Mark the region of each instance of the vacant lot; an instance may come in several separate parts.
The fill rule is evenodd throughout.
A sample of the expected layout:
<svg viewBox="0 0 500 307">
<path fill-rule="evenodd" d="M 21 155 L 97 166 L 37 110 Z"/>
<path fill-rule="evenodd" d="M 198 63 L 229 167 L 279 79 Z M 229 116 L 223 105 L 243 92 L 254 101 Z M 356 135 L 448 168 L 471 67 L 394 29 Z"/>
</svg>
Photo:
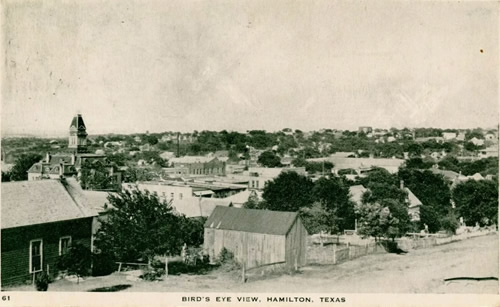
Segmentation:
<svg viewBox="0 0 500 307">
<path fill-rule="evenodd" d="M 434 293 L 498 293 L 498 281 L 455 281 L 445 282 L 444 279 L 458 277 L 498 277 L 498 235 L 489 235 L 435 247 L 411 251 L 405 255 L 387 254 L 370 255 L 337 265 L 317 266 L 309 266 L 302 268 L 300 273 L 292 275 L 266 276 L 250 276 L 250 281 L 244 284 L 238 281 L 238 272 L 228 273 L 212 272 L 206 275 L 190 275 L 170 276 L 163 281 L 153 282 L 127 280 L 123 273 L 115 273 L 109 276 L 87 279 L 79 284 L 63 280 L 50 284 L 49 291 L 114 291 L 183 292 L 198 291 L 209 292 L 213 291 L 222 292 L 228 291 L 249 292 L 335 292 Z M 33 286 L 21 286 L 10 290 L 32 290 Z"/>
</svg>

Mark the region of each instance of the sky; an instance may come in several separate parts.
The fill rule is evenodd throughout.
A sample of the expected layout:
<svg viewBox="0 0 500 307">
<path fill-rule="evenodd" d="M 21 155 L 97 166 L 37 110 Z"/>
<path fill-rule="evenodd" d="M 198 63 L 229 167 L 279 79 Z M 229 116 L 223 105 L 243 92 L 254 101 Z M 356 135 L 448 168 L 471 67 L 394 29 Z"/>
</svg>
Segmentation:
<svg viewBox="0 0 500 307">
<path fill-rule="evenodd" d="M 207 130 L 245 130 L 260 129 L 273 131 L 288 127 L 305 130 L 315 130 L 323 128 L 355 129 L 359 126 L 464 128 L 497 126 L 498 122 L 498 71 L 499 63 L 498 2 L 323 1 L 263 0 L 83 1 L 33 1 L 5 0 L 3 4 L 2 48 L 6 58 L 2 68 L 1 109 L 1 134 L 66 135 L 74 113 L 82 113 L 90 134 Z"/>
</svg>

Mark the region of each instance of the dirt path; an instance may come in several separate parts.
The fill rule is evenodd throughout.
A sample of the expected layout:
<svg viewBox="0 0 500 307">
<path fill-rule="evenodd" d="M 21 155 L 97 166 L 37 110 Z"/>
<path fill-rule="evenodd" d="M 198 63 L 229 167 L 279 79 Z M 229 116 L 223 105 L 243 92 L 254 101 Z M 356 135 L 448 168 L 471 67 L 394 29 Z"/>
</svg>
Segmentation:
<svg viewBox="0 0 500 307">
<path fill-rule="evenodd" d="M 78 285 L 64 280 L 50 284 L 49 291 L 87 291 L 98 288 L 113 287 L 110 291 L 155 292 L 265 292 L 325 292 L 350 293 L 354 292 L 377 293 L 498 293 L 498 281 L 465 281 L 443 282 L 445 278 L 464 277 L 498 277 L 498 235 L 488 235 L 436 247 L 411 251 L 406 255 L 386 254 L 369 255 L 337 265 L 319 266 L 309 266 L 302 268 L 300 273 L 292 275 L 272 276 L 242 284 L 238 279 L 238 271 L 230 274 L 211 273 L 207 275 L 192 275 L 170 276 L 165 281 L 153 282 L 127 280 L 123 273 L 115 273 L 109 276 L 88 279 Z M 21 286 L 10 290 L 33 290 L 33 286 Z"/>
</svg>

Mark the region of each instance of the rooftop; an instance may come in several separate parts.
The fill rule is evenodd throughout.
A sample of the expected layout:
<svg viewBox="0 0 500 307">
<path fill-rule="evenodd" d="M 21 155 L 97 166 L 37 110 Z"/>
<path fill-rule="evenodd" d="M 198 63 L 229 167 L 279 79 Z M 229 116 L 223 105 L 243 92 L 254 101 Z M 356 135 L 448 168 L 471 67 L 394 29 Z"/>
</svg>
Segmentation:
<svg viewBox="0 0 500 307">
<path fill-rule="evenodd" d="M 83 203 L 76 199 L 63 184 L 58 180 L 41 180 L 39 181 L 30 181 L 8 182 L 1 184 L 1 228 L 3 229 L 62 221 L 90 217 L 97 215 Z"/>
<path fill-rule="evenodd" d="M 266 210 L 248 209 L 229 207 L 225 207 L 217 206 L 205 223 L 205 228 L 212 228 L 257 233 L 261 233 L 275 235 L 286 235 L 299 215 L 295 212 L 283 212 Z"/>
</svg>

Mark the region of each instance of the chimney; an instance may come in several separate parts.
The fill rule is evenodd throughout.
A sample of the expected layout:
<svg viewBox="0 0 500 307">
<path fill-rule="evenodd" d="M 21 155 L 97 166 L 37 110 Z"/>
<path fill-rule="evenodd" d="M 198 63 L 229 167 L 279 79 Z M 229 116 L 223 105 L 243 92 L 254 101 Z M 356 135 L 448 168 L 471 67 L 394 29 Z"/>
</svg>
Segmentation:
<svg viewBox="0 0 500 307">
<path fill-rule="evenodd" d="M 49 151 L 48 153 L 47 151 L 46 156 L 46 160 L 45 158 L 46 162 L 45 160 L 46 163 L 50 163 L 51 156 Z"/>
<path fill-rule="evenodd" d="M 402 189 L 403 191 L 404 187 L 404 180 L 400 180 L 400 189 Z"/>
</svg>

